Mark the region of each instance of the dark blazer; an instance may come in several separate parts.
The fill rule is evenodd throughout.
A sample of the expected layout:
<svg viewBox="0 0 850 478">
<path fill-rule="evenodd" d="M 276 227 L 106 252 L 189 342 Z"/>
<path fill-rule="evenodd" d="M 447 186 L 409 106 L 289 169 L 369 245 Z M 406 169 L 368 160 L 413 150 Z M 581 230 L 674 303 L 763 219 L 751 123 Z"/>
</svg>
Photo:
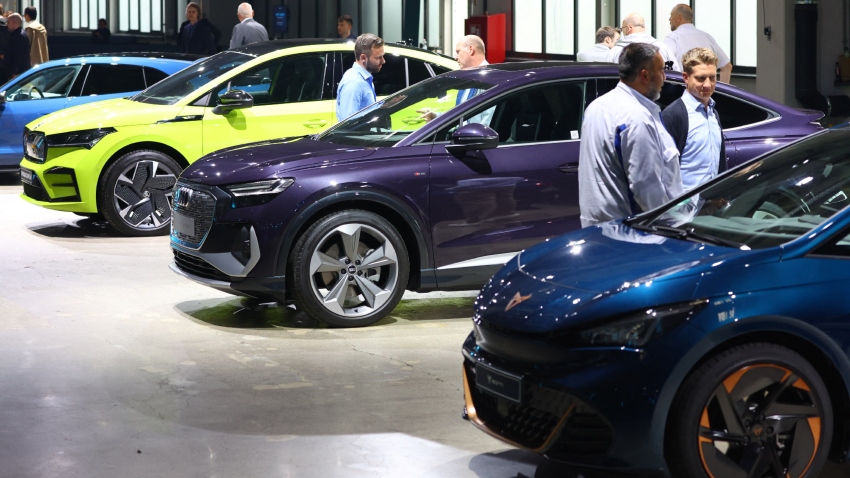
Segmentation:
<svg viewBox="0 0 850 478">
<path fill-rule="evenodd" d="M 6 48 L 3 61 L 5 73 L 9 77 L 23 73 L 30 68 L 30 46 L 28 37 L 21 26 L 10 33 L 9 41 Z"/>
<path fill-rule="evenodd" d="M 662 113 L 662 118 L 665 128 L 672 137 L 680 154 L 680 160 L 686 144 L 689 129 L 688 112 L 683 100 L 679 98 L 664 109 Z M 713 112 L 721 131 L 720 157 L 718 163 L 718 175 L 728 169 L 728 159 L 726 155 L 725 143 L 719 114 L 715 108 Z"/>
<path fill-rule="evenodd" d="M 182 23 L 178 36 L 178 42 L 181 47 L 181 52 L 205 55 L 212 55 L 217 53 L 216 47 L 214 41 L 214 35 L 208 20 L 202 19 L 195 23 L 193 27 L 187 30 L 190 23 L 186 21 Z"/>
</svg>

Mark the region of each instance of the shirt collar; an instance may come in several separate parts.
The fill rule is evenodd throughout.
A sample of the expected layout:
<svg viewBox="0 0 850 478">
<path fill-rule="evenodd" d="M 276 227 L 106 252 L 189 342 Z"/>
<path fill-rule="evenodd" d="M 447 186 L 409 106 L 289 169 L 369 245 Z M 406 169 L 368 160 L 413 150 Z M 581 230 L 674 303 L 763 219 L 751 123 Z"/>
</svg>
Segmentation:
<svg viewBox="0 0 850 478">
<path fill-rule="evenodd" d="M 358 63 L 355 62 L 352 67 L 364 80 L 369 81 L 373 78 L 372 74 L 370 73 Z"/>
<path fill-rule="evenodd" d="M 688 91 L 686 89 L 682 96 L 684 102 L 687 109 L 690 111 L 696 110 L 701 111 L 705 111 L 702 103 Z M 715 102 L 711 97 L 708 104 L 709 110 L 710 111 L 714 110 Z"/>
<path fill-rule="evenodd" d="M 655 103 L 636 90 L 627 85 L 621 81 L 618 84 L 617 88 L 621 89 L 634 97 L 646 108 L 654 115 L 659 114 L 661 110 Z"/>
<path fill-rule="evenodd" d="M 680 29 L 684 28 L 687 29 L 695 29 L 694 25 L 691 23 L 686 23 L 682 24 L 677 27 L 677 31 Z"/>
<path fill-rule="evenodd" d="M 240 23 L 244 23 L 249 20 L 252 20 L 252 17 L 247 17 L 240 22 Z"/>
</svg>

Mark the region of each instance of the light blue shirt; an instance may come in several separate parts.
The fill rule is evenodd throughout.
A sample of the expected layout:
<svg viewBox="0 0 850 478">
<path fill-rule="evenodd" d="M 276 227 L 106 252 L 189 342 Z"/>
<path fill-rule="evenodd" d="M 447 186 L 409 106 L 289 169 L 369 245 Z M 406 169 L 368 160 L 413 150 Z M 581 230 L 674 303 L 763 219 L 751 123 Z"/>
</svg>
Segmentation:
<svg viewBox="0 0 850 478">
<path fill-rule="evenodd" d="M 373 77 L 368 71 L 355 62 L 352 67 L 343 75 L 338 87 L 336 105 L 336 115 L 339 122 L 352 115 L 358 111 L 376 102 L 376 94 L 373 82 Z"/>
<path fill-rule="evenodd" d="M 715 101 L 710 99 L 707 108 L 690 93 L 685 91 L 682 98 L 688 113 L 688 135 L 682 155 L 680 167 L 684 191 L 689 191 L 715 177 L 718 173 L 722 135 L 721 130 L 714 113 Z"/>
</svg>

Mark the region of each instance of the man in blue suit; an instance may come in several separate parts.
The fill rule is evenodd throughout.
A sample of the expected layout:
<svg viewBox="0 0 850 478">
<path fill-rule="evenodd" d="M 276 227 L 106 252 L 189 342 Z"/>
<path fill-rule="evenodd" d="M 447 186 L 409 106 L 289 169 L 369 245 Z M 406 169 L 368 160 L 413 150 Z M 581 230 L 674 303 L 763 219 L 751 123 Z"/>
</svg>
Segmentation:
<svg viewBox="0 0 850 478">
<path fill-rule="evenodd" d="M 264 26 L 253 19 L 254 12 L 250 3 L 243 3 L 238 6 L 237 15 L 240 23 L 234 26 L 231 40 L 229 48 L 234 48 L 252 43 L 268 41 L 269 39 L 267 31 Z"/>
<path fill-rule="evenodd" d="M 8 76 L 8 79 L 13 79 L 30 68 L 30 49 L 29 40 L 26 34 L 23 30 L 23 19 L 18 13 L 12 13 L 7 19 L 7 26 L 10 33 L 10 36 L 4 56 L 3 63 L 5 72 Z"/>
</svg>

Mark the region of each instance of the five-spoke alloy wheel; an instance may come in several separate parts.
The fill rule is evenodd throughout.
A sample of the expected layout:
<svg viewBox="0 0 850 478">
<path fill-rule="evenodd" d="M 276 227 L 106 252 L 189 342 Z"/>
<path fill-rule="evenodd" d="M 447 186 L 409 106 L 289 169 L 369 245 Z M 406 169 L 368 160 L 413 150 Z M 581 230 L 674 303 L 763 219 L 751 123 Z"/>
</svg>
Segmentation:
<svg viewBox="0 0 850 478">
<path fill-rule="evenodd" d="M 148 236 L 166 234 L 169 230 L 171 214 L 172 190 L 181 171 L 180 167 L 173 159 L 161 152 L 149 150 L 127 153 L 109 166 L 100 183 L 98 191 L 98 207 L 112 227 L 124 234 L 132 236 Z"/>
<path fill-rule="evenodd" d="M 832 411 L 830 399 L 822 379 L 814 368 L 800 355 L 786 348 L 773 344 L 756 343 L 738 346 L 713 357 L 698 369 L 686 380 L 672 413 L 668 430 L 668 461 L 675 476 L 727 478 L 797 478 L 818 476 L 824 466 L 832 436 Z"/>
<path fill-rule="evenodd" d="M 292 292 L 297 306 L 314 318 L 334 326 L 352 327 L 369 325 L 386 316 L 397 304 L 405 290 L 409 273 L 409 263 L 406 247 L 398 232 L 387 220 L 371 212 L 359 210 L 347 210 L 328 215 L 319 220 L 299 238 L 290 257 Z"/>
</svg>

